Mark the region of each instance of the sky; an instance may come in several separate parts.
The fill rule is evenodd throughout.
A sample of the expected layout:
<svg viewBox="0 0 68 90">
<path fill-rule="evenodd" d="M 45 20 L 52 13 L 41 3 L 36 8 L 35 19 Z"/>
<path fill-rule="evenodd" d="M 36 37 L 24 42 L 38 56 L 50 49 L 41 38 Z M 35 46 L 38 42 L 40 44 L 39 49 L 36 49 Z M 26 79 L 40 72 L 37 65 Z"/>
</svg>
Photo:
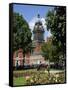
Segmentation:
<svg viewBox="0 0 68 90">
<path fill-rule="evenodd" d="M 40 19 L 43 25 L 45 31 L 44 36 L 45 42 L 46 40 L 46 38 L 51 36 L 51 34 L 49 30 L 48 32 L 45 24 L 46 22 L 45 21 L 46 15 L 49 10 L 53 9 L 53 7 L 49 6 L 41 6 L 29 5 L 15 4 L 13 4 L 13 11 L 18 13 L 24 17 L 24 18 L 28 23 L 31 30 L 32 33 L 32 31 L 36 21 L 38 20 L 37 15 L 40 14 Z M 32 34 L 32 38 L 33 40 L 33 36 Z"/>
</svg>

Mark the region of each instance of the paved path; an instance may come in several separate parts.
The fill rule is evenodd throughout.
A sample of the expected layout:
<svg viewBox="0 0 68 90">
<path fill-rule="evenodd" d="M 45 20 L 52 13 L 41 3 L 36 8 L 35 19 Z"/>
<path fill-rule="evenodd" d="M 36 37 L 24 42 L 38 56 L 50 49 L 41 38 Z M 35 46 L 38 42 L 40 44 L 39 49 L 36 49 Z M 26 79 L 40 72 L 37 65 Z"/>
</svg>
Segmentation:
<svg viewBox="0 0 68 90">
<path fill-rule="evenodd" d="M 50 70 L 50 73 L 54 73 L 65 72 L 64 70 Z M 48 71 L 45 70 L 46 74 Z"/>
</svg>

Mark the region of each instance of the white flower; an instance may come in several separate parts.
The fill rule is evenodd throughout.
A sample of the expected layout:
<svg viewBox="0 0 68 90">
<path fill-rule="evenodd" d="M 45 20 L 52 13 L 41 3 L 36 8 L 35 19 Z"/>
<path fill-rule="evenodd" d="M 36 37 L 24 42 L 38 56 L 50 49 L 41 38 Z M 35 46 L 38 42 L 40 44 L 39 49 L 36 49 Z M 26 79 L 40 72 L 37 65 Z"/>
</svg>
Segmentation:
<svg viewBox="0 0 68 90">
<path fill-rule="evenodd" d="M 57 78 L 60 76 L 57 74 L 56 77 Z"/>
<path fill-rule="evenodd" d="M 33 82 L 32 78 L 31 80 L 30 80 L 32 84 Z"/>
<path fill-rule="evenodd" d="M 57 78 L 55 81 L 57 82 Z"/>
</svg>

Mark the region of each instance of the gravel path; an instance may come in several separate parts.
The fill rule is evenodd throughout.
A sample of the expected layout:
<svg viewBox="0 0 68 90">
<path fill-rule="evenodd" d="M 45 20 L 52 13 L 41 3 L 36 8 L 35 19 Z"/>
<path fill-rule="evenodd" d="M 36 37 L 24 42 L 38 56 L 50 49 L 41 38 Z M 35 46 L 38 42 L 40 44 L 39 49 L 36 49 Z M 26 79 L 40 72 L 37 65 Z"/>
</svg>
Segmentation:
<svg viewBox="0 0 68 90">
<path fill-rule="evenodd" d="M 64 72 L 64 70 L 50 70 L 50 73 L 55 73 Z M 49 71 L 44 71 L 47 73 Z"/>
</svg>

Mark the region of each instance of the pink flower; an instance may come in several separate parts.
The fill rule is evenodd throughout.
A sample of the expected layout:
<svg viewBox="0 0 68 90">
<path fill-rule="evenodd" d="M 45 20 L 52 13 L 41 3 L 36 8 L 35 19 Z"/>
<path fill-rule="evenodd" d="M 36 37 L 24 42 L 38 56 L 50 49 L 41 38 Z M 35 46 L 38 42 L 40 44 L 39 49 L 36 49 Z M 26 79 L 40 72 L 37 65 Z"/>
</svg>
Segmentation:
<svg viewBox="0 0 68 90">
<path fill-rule="evenodd" d="M 27 81 L 30 77 L 31 76 L 29 76 L 24 77 L 26 78 Z"/>
</svg>

